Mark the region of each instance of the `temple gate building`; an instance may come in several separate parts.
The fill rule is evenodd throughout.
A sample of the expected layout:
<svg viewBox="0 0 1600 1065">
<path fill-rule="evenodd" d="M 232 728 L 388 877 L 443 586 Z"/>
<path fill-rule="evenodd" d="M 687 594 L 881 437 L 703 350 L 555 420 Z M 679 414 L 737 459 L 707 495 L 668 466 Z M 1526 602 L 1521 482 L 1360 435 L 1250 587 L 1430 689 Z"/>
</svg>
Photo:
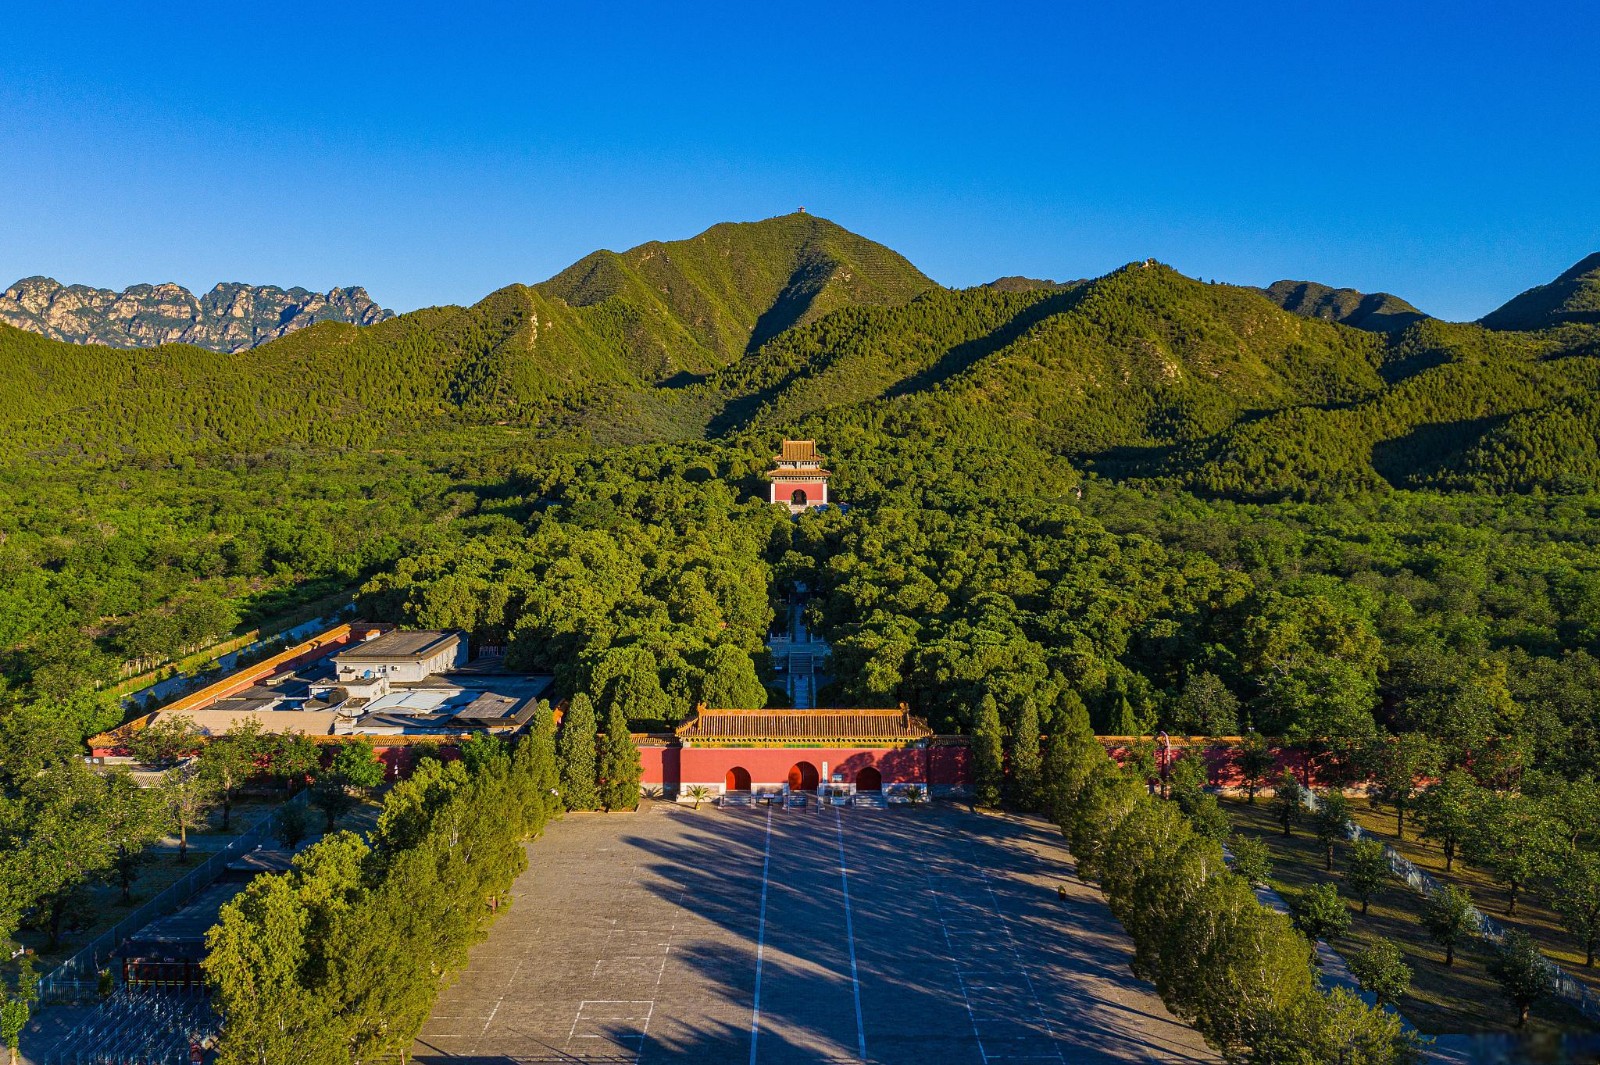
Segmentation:
<svg viewBox="0 0 1600 1065">
<path fill-rule="evenodd" d="M 828 481 L 831 473 L 822 467 L 822 458 L 813 441 L 783 440 L 779 454 L 774 457 L 775 468 L 766 475 L 771 480 L 769 502 L 786 505 L 792 514 L 798 514 L 809 508 L 828 504 Z"/>
<path fill-rule="evenodd" d="M 964 737 L 936 737 L 926 723 L 906 709 L 709 709 L 702 706 L 671 734 L 638 735 L 645 788 L 657 787 L 685 802 L 700 797 L 735 806 L 766 798 L 831 797 L 861 805 L 881 805 L 889 801 L 966 793 L 970 785 L 970 751 Z"/>
</svg>

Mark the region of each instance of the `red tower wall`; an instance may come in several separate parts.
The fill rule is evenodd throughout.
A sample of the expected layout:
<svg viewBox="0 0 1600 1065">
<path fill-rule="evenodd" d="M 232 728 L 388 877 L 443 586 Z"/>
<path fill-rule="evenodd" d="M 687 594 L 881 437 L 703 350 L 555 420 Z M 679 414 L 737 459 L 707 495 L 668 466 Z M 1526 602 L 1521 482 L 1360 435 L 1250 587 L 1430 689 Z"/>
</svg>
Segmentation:
<svg viewBox="0 0 1600 1065">
<path fill-rule="evenodd" d="M 808 505 L 816 505 L 826 501 L 826 481 L 822 479 L 812 480 L 787 480 L 773 483 L 769 497 L 772 502 L 786 504 L 790 502 L 794 491 L 799 490 L 805 491 Z"/>
</svg>

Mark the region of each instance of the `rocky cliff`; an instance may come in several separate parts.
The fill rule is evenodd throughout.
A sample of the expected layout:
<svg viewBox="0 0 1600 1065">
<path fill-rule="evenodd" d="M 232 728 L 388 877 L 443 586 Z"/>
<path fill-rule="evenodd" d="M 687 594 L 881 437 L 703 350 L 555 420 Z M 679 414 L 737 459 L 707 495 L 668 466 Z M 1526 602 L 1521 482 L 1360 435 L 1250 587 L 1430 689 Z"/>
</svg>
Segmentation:
<svg viewBox="0 0 1600 1065">
<path fill-rule="evenodd" d="M 166 343 L 185 343 L 221 352 L 240 351 L 328 319 L 365 326 L 394 316 L 392 312 L 376 305 L 362 287 L 336 288 L 322 295 L 304 289 L 222 282 L 200 297 L 175 283 L 134 285 L 120 292 L 79 285 L 66 286 L 48 277 L 30 277 L 14 283 L 0 297 L 0 321 L 63 341 L 126 348 L 144 348 Z"/>
</svg>

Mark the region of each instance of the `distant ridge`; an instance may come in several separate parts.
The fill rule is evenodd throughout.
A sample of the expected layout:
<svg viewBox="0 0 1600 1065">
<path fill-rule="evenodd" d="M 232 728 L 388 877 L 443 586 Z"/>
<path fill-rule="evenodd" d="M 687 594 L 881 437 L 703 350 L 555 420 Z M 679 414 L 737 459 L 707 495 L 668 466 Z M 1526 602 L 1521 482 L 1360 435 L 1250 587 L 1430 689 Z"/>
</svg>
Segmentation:
<svg viewBox="0 0 1600 1065">
<path fill-rule="evenodd" d="M 221 282 L 199 298 L 179 284 L 137 284 L 120 291 L 62 284 L 52 278 L 36 276 L 18 280 L 0 296 L 0 321 L 55 339 L 76 344 L 96 344 L 120 348 L 146 348 L 168 343 L 184 343 L 219 352 L 239 352 L 325 320 L 366 326 L 393 317 L 393 312 L 376 305 L 362 287 L 336 288 L 321 294 L 304 289 Z"/>
<path fill-rule="evenodd" d="M 1534 330 L 1570 323 L 1593 324 L 1600 323 L 1600 252 L 1595 252 L 1577 263 L 1550 283 L 1529 289 L 1481 319 L 1480 324 L 1495 330 Z"/>
<path fill-rule="evenodd" d="M 1418 321 L 1429 317 L 1405 300 L 1387 293 L 1365 293 L 1349 288 L 1335 288 L 1315 282 L 1286 280 L 1279 280 L 1261 291 L 1282 308 L 1299 315 L 1338 323 L 1373 332 L 1392 333 L 1401 331 Z"/>
<path fill-rule="evenodd" d="M 653 444 L 710 437 L 825 438 L 842 454 L 866 433 L 912 447 L 936 437 L 997 457 L 1025 450 L 1105 480 L 1142 481 L 1238 499 L 1265 500 L 1420 487 L 1485 491 L 1567 491 L 1600 485 L 1600 323 L 1584 324 L 1600 256 L 1519 299 L 1540 329 L 1521 331 L 1438 321 L 1395 297 L 1292 281 L 1268 289 L 1202 282 L 1149 258 L 1067 286 L 1013 276 L 965 290 L 939 287 L 894 251 L 813 215 L 719 225 L 691 238 L 592 253 L 543 284 L 507 286 L 469 307 L 428 307 L 364 327 L 328 320 L 229 355 L 177 343 L 141 351 L 68 344 L 0 323 L 0 456 L 140 462 L 296 448 L 426 447 L 433 433 L 495 434 L 536 444 Z"/>
</svg>

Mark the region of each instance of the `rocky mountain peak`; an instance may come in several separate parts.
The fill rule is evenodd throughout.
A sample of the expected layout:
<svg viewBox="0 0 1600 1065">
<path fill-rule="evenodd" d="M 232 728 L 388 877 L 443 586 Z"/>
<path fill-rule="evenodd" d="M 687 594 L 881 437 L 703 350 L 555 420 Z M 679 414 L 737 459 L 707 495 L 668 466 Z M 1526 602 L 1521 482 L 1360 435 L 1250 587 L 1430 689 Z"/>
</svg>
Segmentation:
<svg viewBox="0 0 1600 1065">
<path fill-rule="evenodd" d="M 367 325 L 392 317 L 394 313 L 377 305 L 362 287 L 335 288 L 320 294 L 298 287 L 257 286 L 234 282 L 220 283 L 199 298 L 178 283 L 136 284 L 121 291 L 63 284 L 51 278 L 33 275 L 13 283 L 0 298 L 0 321 L 65 342 L 140 349 L 167 343 L 185 343 L 221 352 L 241 351 L 325 320 Z"/>
</svg>

